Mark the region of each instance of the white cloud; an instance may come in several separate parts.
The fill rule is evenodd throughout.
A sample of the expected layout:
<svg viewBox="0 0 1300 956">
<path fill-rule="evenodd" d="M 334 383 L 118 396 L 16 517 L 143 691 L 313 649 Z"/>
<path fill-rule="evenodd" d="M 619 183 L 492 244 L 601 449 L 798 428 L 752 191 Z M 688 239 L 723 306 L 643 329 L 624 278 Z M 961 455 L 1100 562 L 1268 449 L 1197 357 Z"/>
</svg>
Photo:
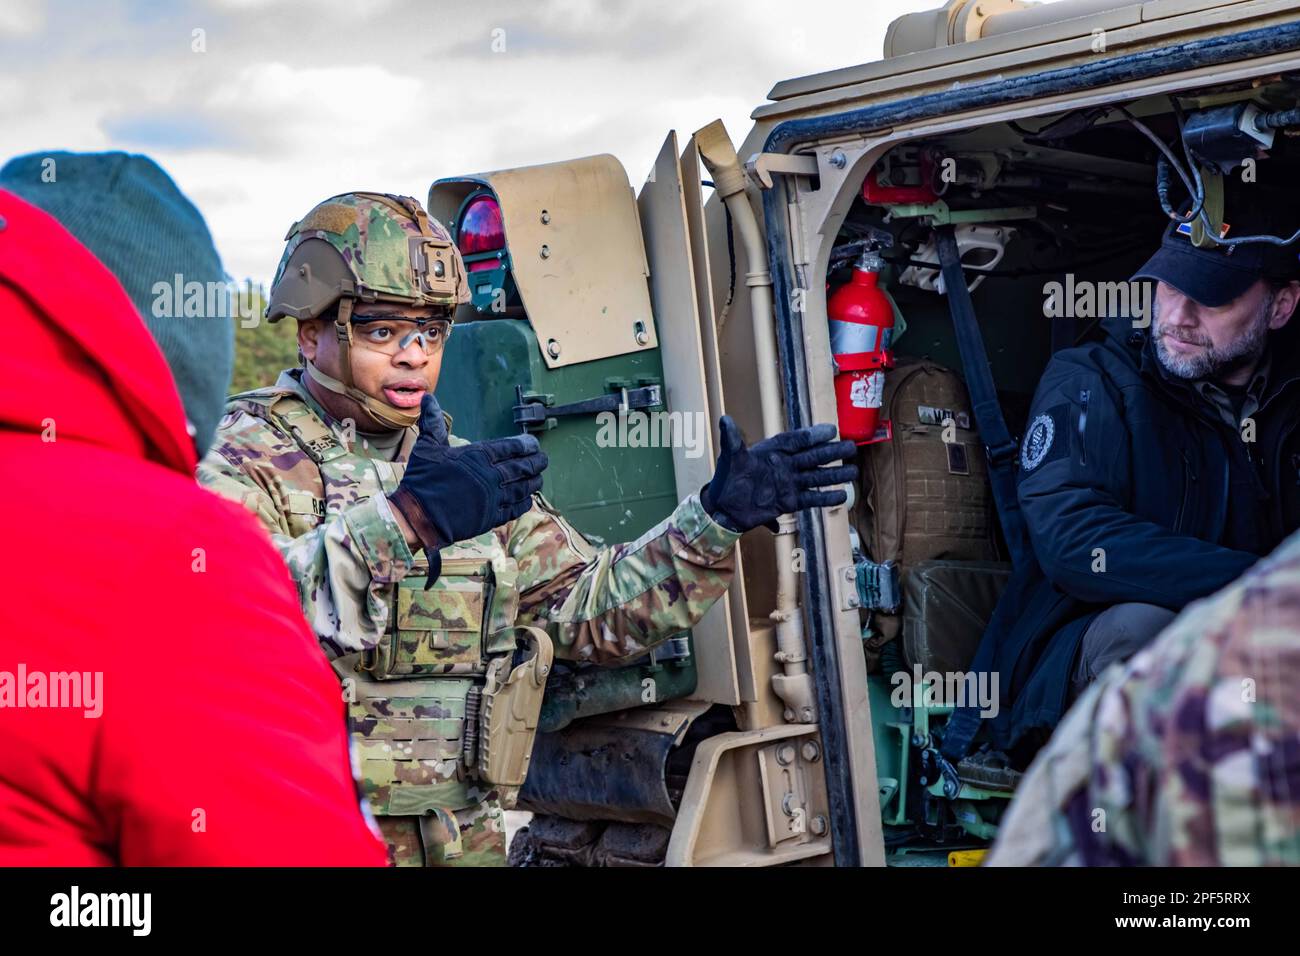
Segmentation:
<svg viewBox="0 0 1300 956">
<path fill-rule="evenodd" d="M 0 36 L 17 25 L 38 37 L 18 50 L 0 84 L 0 159 L 41 148 L 122 149 L 149 153 L 169 171 L 207 217 L 227 269 L 235 276 L 268 280 L 278 260 L 286 228 L 321 198 L 350 189 L 368 188 L 426 197 L 430 182 L 443 176 L 608 152 L 619 157 L 639 187 L 670 127 L 684 136 L 720 115 L 738 144 L 750 129 L 749 114 L 780 79 L 877 59 L 889 20 L 904 13 L 937 6 L 940 0 L 895 0 L 886 7 L 849 0 L 801 0 L 795 12 L 785 0 L 687 1 L 666 5 L 620 0 L 438 0 L 437 4 L 316 2 L 307 9 L 286 0 L 213 0 L 154 7 L 125 0 L 108 0 L 94 19 L 63 0 L 48 5 L 2 0 Z M 190 51 L 190 30 L 197 25 L 207 30 L 207 53 Z M 493 29 L 505 30 L 506 53 L 492 52 Z"/>
<path fill-rule="evenodd" d="M 0 7 L 0 37 L 8 36 L 23 37 L 33 35 L 43 28 L 46 20 L 41 0 L 6 0 Z"/>
</svg>

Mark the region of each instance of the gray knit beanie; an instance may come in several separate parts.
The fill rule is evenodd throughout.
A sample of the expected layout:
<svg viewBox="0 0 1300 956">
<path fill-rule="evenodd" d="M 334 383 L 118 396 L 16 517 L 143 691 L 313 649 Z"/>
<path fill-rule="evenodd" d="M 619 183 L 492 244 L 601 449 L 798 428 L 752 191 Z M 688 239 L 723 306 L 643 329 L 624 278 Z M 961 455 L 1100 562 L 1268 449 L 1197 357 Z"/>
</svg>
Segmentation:
<svg viewBox="0 0 1300 956">
<path fill-rule="evenodd" d="M 52 215 L 117 277 L 158 343 L 171 368 L 190 423 L 200 458 L 211 444 L 221 415 L 233 368 L 233 324 L 230 317 L 230 296 L 220 259 L 203 218 L 166 173 L 150 158 L 118 152 L 95 153 L 45 152 L 16 157 L 0 168 L 0 186 Z"/>
</svg>

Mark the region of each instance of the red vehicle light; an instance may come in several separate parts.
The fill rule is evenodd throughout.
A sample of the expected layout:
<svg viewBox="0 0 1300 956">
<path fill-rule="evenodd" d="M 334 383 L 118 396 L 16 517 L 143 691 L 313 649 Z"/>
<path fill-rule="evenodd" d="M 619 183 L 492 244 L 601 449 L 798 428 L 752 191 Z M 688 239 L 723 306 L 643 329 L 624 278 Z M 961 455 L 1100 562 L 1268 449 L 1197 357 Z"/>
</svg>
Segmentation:
<svg viewBox="0 0 1300 956">
<path fill-rule="evenodd" d="M 499 204 L 492 196 L 485 194 L 472 200 L 463 212 L 457 234 L 458 244 L 462 255 L 499 251 L 506 247 L 503 222 Z"/>
</svg>

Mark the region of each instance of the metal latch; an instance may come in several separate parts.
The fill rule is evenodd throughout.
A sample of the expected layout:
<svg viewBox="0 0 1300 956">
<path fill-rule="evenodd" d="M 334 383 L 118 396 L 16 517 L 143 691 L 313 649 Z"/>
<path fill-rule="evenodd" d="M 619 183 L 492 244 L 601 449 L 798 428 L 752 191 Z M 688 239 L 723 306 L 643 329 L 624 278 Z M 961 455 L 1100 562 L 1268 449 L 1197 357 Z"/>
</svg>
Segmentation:
<svg viewBox="0 0 1300 956">
<path fill-rule="evenodd" d="M 516 386 L 517 402 L 513 408 L 513 421 L 525 431 L 541 431 L 555 426 L 555 418 L 617 411 L 621 413 L 663 405 L 662 386 L 655 384 L 632 388 L 621 387 L 616 391 L 599 397 L 560 405 L 550 405 L 551 396 L 524 393 L 522 384 Z"/>
</svg>

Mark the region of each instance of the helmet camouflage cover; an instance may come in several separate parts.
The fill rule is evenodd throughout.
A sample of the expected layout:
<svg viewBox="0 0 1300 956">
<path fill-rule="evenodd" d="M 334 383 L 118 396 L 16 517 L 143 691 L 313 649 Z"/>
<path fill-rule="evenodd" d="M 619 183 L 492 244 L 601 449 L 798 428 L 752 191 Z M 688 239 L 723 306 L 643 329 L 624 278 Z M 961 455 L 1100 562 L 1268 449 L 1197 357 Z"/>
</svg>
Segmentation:
<svg viewBox="0 0 1300 956">
<path fill-rule="evenodd" d="M 445 309 L 450 320 L 457 305 L 470 299 L 464 263 L 447 230 L 428 215 L 416 199 L 388 194 L 357 192 L 334 196 L 319 204 L 288 230 L 287 244 L 271 288 L 266 318 L 273 323 L 285 315 L 298 319 L 316 319 L 338 304 L 333 326 L 338 340 L 341 379 L 334 378 L 303 357 L 307 373 L 322 387 L 355 400 L 379 423 L 399 429 L 417 424 L 420 412 L 393 406 L 355 387 L 351 357 L 353 304 L 356 300 Z"/>
<path fill-rule="evenodd" d="M 273 323 L 285 315 L 300 319 L 317 318 L 343 297 L 413 306 L 443 306 L 451 310 L 470 299 L 464 263 L 444 225 L 429 217 L 418 201 L 410 197 L 355 191 L 325 199 L 289 229 L 285 249 L 272 284 L 266 317 Z"/>
</svg>

